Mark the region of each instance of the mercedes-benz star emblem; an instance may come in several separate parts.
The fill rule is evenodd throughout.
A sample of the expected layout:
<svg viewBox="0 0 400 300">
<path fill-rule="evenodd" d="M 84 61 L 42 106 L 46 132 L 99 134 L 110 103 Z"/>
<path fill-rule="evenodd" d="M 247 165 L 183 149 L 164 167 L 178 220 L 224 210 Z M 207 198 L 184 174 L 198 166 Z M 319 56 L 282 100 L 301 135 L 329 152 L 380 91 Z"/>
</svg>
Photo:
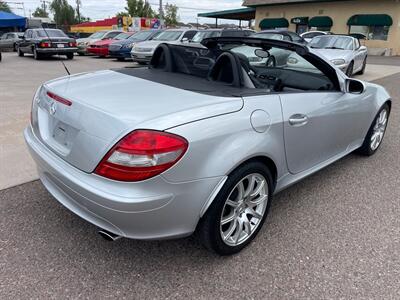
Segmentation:
<svg viewBox="0 0 400 300">
<path fill-rule="evenodd" d="M 50 114 L 53 115 L 56 113 L 57 107 L 55 102 L 52 102 L 50 106 Z"/>
</svg>

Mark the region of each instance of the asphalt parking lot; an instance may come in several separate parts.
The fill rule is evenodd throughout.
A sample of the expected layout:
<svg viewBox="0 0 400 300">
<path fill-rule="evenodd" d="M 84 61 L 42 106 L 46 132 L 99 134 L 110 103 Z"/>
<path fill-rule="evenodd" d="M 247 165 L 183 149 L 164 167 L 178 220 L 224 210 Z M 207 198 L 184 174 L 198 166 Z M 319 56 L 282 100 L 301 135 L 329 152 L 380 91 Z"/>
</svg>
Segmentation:
<svg viewBox="0 0 400 300">
<path fill-rule="evenodd" d="M 279 194 L 275 197 L 267 222 L 252 245 L 236 256 L 224 258 L 218 257 L 204 250 L 195 237 L 174 241 L 146 242 L 123 239 L 113 243 L 106 242 L 96 234 L 96 228 L 72 214 L 52 198 L 39 181 L 35 181 L 0 191 L 0 299 L 51 298 L 114 298 L 143 299 L 175 298 L 274 299 L 351 299 L 400 299 L 400 109 L 397 104 L 400 99 L 400 74 L 395 65 L 400 65 L 400 57 L 386 64 L 386 58 L 371 58 L 366 76 L 381 74 L 374 82 L 384 85 L 393 96 L 393 108 L 385 141 L 376 155 L 368 158 L 351 155 Z M 0 105 L 1 179 L 17 177 L 22 181 L 21 172 L 32 172 L 24 180 L 35 179 L 28 157 L 21 165 L 25 149 L 16 132 L 26 125 L 29 118 L 30 100 L 35 89 L 41 82 L 64 74 L 63 67 L 53 60 L 35 62 L 28 57 L 20 59 L 8 54 L 0 65 Z M 85 57 L 66 62 L 73 73 L 89 70 L 117 67 L 131 64 Z M 15 170 L 12 166 L 13 153 L 9 151 L 18 144 L 15 162 L 19 167 Z"/>
</svg>

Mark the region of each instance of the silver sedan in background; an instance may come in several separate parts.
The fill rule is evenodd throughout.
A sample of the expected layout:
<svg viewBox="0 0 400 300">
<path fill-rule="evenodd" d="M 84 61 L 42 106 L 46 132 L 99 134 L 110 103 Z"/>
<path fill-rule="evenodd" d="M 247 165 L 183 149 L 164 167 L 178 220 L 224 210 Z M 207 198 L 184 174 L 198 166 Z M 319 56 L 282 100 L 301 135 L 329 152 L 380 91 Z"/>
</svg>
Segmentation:
<svg viewBox="0 0 400 300">
<path fill-rule="evenodd" d="M 24 34 L 23 32 L 10 32 L 3 34 L 0 38 L 0 49 L 11 49 L 14 51 L 18 50 L 17 49 L 18 42 L 23 38 Z"/>
<path fill-rule="evenodd" d="M 219 37 L 202 40 L 203 48 L 163 43 L 158 46 L 148 68 L 127 68 L 79 74 L 50 81 L 40 87 L 33 99 L 31 123 L 26 129 L 24 135 L 30 151 L 37 164 L 40 179 L 49 192 L 68 209 L 100 228 L 100 234 L 111 241 L 122 237 L 138 239 L 164 239 L 188 236 L 196 231 L 206 247 L 222 255 L 236 254 L 254 239 L 266 219 L 273 195 L 354 151 L 369 156 L 377 151 L 383 140 L 392 104 L 389 95 L 383 87 L 349 78 L 335 67 L 312 52 L 307 46 L 289 42 L 256 38 L 228 38 Z M 296 54 L 297 61 L 310 66 L 301 70 L 294 70 L 286 65 L 252 65 L 250 61 L 255 56 L 265 59 L 280 51 Z M 253 53 L 242 52 L 236 53 L 234 49 L 244 46 L 254 47 Z"/>
</svg>

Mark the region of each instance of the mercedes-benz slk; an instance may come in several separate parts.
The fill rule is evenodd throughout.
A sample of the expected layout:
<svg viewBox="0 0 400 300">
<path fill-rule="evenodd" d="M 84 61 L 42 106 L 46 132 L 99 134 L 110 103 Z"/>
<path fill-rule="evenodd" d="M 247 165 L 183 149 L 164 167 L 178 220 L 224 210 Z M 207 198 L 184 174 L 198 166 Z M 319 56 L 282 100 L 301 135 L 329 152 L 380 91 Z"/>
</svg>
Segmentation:
<svg viewBox="0 0 400 300">
<path fill-rule="evenodd" d="M 273 195 L 354 151 L 367 156 L 374 154 L 382 143 L 392 104 L 390 97 L 382 86 L 349 78 L 333 65 L 309 51 L 308 47 L 290 42 L 255 38 L 220 38 L 203 39 L 203 48 L 173 44 L 160 44 L 156 50 L 148 68 L 130 68 L 76 74 L 44 83 L 36 92 L 32 106 L 31 123 L 25 130 L 25 139 L 38 168 L 40 179 L 49 192 L 68 209 L 99 228 L 102 235 L 111 240 L 121 237 L 147 240 L 176 238 L 190 235 L 196 231 L 206 247 L 222 255 L 234 254 L 249 244 L 260 230 L 267 216 Z M 273 52 L 282 51 L 310 67 L 297 70 L 284 65 L 261 65 L 249 60 L 245 53 L 250 51 L 235 52 L 235 48 L 244 46 L 253 49 L 252 54 L 266 60 Z"/>
</svg>

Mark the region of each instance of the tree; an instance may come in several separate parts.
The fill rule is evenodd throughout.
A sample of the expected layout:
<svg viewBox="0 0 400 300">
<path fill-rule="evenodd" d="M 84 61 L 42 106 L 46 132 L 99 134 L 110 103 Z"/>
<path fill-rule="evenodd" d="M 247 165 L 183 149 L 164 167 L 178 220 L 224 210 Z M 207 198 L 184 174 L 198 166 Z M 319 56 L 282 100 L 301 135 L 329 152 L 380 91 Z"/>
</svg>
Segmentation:
<svg viewBox="0 0 400 300">
<path fill-rule="evenodd" d="M 11 10 L 8 4 L 0 0 L 0 11 L 10 12 L 11 14 Z"/>
<path fill-rule="evenodd" d="M 127 0 L 127 7 L 125 7 L 126 10 L 130 16 L 135 17 L 145 17 L 150 18 L 154 17 L 155 14 L 149 3 L 147 1 L 145 2 L 142 0 Z"/>
<path fill-rule="evenodd" d="M 115 15 L 118 17 L 128 17 L 129 15 L 129 13 L 127 12 L 119 12 Z"/>
<path fill-rule="evenodd" d="M 176 5 L 167 3 L 165 6 L 165 12 L 164 17 L 166 26 L 175 26 L 177 25 L 179 20 L 178 13 L 178 8 Z"/>
<path fill-rule="evenodd" d="M 44 18 L 48 18 L 49 16 L 48 12 L 43 8 L 41 7 L 37 7 L 33 13 L 32 16 L 35 17 Z"/>
<path fill-rule="evenodd" d="M 86 17 L 81 15 L 80 18 L 80 22 L 83 23 L 87 22 L 91 22 L 91 18 L 90 17 Z"/>
<path fill-rule="evenodd" d="M 70 5 L 69 5 L 67 0 L 53 0 L 50 5 L 50 8 L 54 15 L 54 20 L 57 25 L 62 26 L 67 26 L 72 25 L 77 23 L 75 12 L 75 9 Z"/>
</svg>

